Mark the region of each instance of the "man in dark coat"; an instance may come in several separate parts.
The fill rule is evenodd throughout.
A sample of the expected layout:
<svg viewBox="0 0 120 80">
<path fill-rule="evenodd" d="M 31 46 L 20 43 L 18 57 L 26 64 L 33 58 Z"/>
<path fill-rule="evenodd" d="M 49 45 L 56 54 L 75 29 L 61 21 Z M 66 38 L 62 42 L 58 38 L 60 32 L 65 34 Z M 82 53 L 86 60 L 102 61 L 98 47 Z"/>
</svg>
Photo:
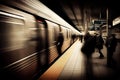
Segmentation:
<svg viewBox="0 0 120 80">
<path fill-rule="evenodd" d="M 99 36 L 96 36 L 96 47 L 98 50 L 100 55 L 99 58 L 103 58 L 104 56 L 102 52 L 101 51 L 103 48 L 104 41 L 101 35 L 97 35 Z"/>
<path fill-rule="evenodd" d="M 86 56 L 87 58 L 91 58 L 92 53 L 94 52 L 95 48 L 96 39 L 95 36 L 90 35 L 90 33 L 86 33 L 84 37 L 84 42 L 82 47 L 81 50 Z"/>
<path fill-rule="evenodd" d="M 113 58 L 113 54 L 115 51 L 117 44 L 117 40 L 115 36 L 115 34 L 113 34 L 107 39 L 106 43 L 107 51 L 107 64 L 108 66 L 112 66 L 115 62 Z"/>
</svg>

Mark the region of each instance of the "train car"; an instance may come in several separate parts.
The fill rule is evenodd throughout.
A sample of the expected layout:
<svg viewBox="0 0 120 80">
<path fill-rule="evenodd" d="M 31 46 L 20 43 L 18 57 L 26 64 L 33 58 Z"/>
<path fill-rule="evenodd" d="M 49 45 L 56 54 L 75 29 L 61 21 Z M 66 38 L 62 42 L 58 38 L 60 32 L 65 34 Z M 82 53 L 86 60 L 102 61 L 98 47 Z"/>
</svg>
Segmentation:
<svg viewBox="0 0 120 80">
<path fill-rule="evenodd" d="M 36 80 L 38 76 L 39 76 L 63 54 L 73 43 L 72 38 L 71 38 L 73 34 L 78 35 L 79 35 L 79 32 L 61 18 L 55 14 L 55 13 L 50 10 L 40 2 L 36 0 L 32 1 L 33 0 L 20 0 L 18 1 L 14 0 L 8 1 L 10 0 L 3 0 L 1 4 L 0 5 L 0 79 L 3 80 Z M 61 36 L 63 40 L 59 40 L 59 36 L 62 32 L 62 36 Z M 58 45 L 63 44 L 60 46 Z"/>
</svg>

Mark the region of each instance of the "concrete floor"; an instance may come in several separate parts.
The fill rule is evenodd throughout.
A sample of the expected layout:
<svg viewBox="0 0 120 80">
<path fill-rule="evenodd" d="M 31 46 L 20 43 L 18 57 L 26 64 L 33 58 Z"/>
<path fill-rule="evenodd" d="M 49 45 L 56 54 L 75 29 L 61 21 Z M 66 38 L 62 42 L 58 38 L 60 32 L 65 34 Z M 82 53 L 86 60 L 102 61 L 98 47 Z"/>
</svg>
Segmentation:
<svg viewBox="0 0 120 80">
<path fill-rule="evenodd" d="M 115 51 L 113 58 L 114 57 L 116 62 L 116 66 L 112 67 L 108 67 L 106 66 L 107 60 L 107 53 L 105 45 L 102 50 L 103 54 L 104 54 L 104 58 L 100 59 L 99 56 L 99 54 L 96 49 L 92 56 L 92 58 L 88 60 L 85 56 L 81 51 L 80 49 L 81 49 L 83 43 L 81 43 L 78 39 L 70 48 L 70 49 L 63 54 L 43 75 L 42 74 L 38 80 L 120 80 L 119 75 L 120 71 L 119 67 L 120 67 L 119 63 L 120 65 L 120 43 L 118 43 L 118 45 L 116 49 L 116 53 Z"/>
</svg>

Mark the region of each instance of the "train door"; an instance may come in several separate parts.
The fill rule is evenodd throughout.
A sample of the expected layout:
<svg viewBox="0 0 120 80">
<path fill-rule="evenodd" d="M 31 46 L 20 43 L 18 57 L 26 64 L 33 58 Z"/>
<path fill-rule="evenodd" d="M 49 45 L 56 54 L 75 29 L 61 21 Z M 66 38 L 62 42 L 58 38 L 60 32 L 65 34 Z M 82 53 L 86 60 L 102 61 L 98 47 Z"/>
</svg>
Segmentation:
<svg viewBox="0 0 120 80">
<path fill-rule="evenodd" d="M 49 61 L 50 65 L 53 61 L 54 63 L 54 59 L 55 61 L 56 59 L 59 55 L 57 49 L 57 45 L 56 47 L 57 40 L 59 33 L 59 25 L 49 21 L 46 21 L 48 26 L 48 36 L 49 50 Z"/>
</svg>

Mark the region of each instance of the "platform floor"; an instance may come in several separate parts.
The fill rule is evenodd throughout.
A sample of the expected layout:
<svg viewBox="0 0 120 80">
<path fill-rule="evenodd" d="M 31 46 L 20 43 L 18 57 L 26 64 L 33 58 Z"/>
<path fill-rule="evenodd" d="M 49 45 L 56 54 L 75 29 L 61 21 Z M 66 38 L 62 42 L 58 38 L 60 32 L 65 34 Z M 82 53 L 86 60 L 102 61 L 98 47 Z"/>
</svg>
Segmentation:
<svg viewBox="0 0 120 80">
<path fill-rule="evenodd" d="M 99 54 L 96 49 L 95 52 L 93 54 L 91 59 L 89 60 L 87 59 L 81 51 L 82 44 L 78 39 L 70 48 L 70 49 L 63 54 L 49 69 L 44 72 L 44 74 L 40 76 L 38 80 L 120 80 L 120 74 L 119 70 L 120 71 L 119 67 L 120 67 L 119 65 L 120 61 L 119 63 L 120 57 L 120 46 L 117 46 L 117 50 L 115 51 L 117 51 L 114 55 L 114 57 L 116 61 L 116 66 L 112 67 L 108 67 L 106 66 L 107 56 L 106 48 L 105 45 L 102 51 L 105 57 L 101 59 L 99 58 Z M 120 44 L 119 42 L 118 45 Z"/>
</svg>

